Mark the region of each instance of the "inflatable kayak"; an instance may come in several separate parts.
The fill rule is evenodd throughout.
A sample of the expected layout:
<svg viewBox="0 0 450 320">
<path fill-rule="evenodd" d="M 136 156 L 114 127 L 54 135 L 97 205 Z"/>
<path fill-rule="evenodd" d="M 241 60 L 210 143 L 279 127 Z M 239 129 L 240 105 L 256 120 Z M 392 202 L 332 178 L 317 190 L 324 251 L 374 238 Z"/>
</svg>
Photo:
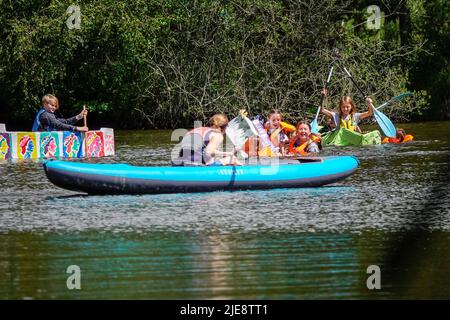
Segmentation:
<svg viewBox="0 0 450 320">
<path fill-rule="evenodd" d="M 339 181 L 351 175 L 356 169 L 359 163 L 355 157 L 348 156 L 340 157 L 280 159 L 278 165 L 266 165 L 262 164 L 238 166 L 161 167 L 143 166 L 134 166 L 126 164 L 95 164 L 69 161 L 51 160 L 44 163 L 45 172 L 49 180 L 56 185 L 69 190 L 85 192 L 89 194 L 146 194 L 192 192 L 199 192 L 223 190 L 259 189 L 305 187 L 318 187 Z"/>
<path fill-rule="evenodd" d="M 377 145 L 381 144 L 381 133 L 377 130 L 362 134 L 357 132 L 351 131 L 345 128 L 341 128 L 338 130 L 330 131 L 322 135 L 322 144 L 327 145 L 343 146 L 347 146 L 351 145 L 354 146 L 358 146 Z"/>
</svg>

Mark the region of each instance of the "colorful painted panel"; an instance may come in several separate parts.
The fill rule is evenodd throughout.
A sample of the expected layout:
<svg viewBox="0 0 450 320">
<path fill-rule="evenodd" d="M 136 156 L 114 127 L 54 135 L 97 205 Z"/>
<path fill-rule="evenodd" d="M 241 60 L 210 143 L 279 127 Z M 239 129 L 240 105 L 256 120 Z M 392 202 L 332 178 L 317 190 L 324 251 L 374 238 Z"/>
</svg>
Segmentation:
<svg viewBox="0 0 450 320">
<path fill-rule="evenodd" d="M 102 133 L 103 131 L 104 143 L 104 155 L 107 156 L 113 156 L 115 153 L 114 131 L 114 130 L 110 128 L 101 128 Z"/>
<path fill-rule="evenodd" d="M 83 140 L 81 132 L 70 132 L 64 131 L 63 134 L 63 157 L 66 157 L 79 158 L 84 156 L 83 149 Z"/>
<path fill-rule="evenodd" d="M 103 157 L 104 155 L 104 143 L 103 132 L 99 131 L 90 131 L 85 134 L 86 140 L 86 157 Z"/>
<path fill-rule="evenodd" d="M 11 154 L 10 141 L 11 141 L 10 136 L 8 133 L 0 133 L 0 159 L 7 159 L 11 158 Z"/>
<path fill-rule="evenodd" d="M 40 144 L 39 157 L 42 158 L 50 158 L 57 157 L 61 156 L 61 145 L 59 139 L 59 135 L 61 135 L 57 132 L 41 132 L 39 135 L 39 146 Z"/>
<path fill-rule="evenodd" d="M 80 132 L 55 131 L 51 132 L 0 132 L 0 159 L 21 159 L 40 158 L 63 157 L 67 158 L 100 157 L 114 155 L 115 151 L 114 138 L 114 131 L 110 128 L 103 128 L 100 130 L 94 131 L 90 131 L 85 134 Z M 3 125 L 0 129 L 5 127 Z"/>
<path fill-rule="evenodd" d="M 37 158 L 38 156 L 38 151 L 37 137 L 36 133 L 32 132 L 20 132 L 18 133 L 17 134 L 16 146 L 17 154 L 17 158 L 20 159 L 26 159 Z"/>
</svg>

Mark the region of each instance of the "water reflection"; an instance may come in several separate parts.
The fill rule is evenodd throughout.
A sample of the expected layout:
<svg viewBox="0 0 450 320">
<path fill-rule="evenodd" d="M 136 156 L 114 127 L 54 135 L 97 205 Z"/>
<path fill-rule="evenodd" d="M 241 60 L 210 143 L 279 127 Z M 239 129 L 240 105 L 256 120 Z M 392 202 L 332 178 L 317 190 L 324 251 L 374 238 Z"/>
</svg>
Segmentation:
<svg viewBox="0 0 450 320">
<path fill-rule="evenodd" d="M 405 145 L 386 145 L 363 148 L 326 148 L 324 155 L 356 155 L 362 164 L 353 176 L 335 185 L 321 188 L 287 189 L 181 194 L 151 195 L 89 196 L 57 188 L 47 181 L 40 161 L 0 161 L 2 198 L 0 204 L 0 298 L 131 298 L 169 299 L 192 298 L 276 298 L 319 298 L 450 297 L 446 272 L 449 264 L 450 208 L 448 177 L 449 173 L 449 125 L 445 124 L 418 124 L 414 133 L 418 141 Z M 123 132 L 117 134 L 117 156 L 86 161 L 107 163 L 126 162 L 137 165 L 167 165 L 172 145 L 169 131 L 145 132 Z M 383 291 L 369 292 L 365 286 L 367 265 L 380 265 L 384 271 Z M 79 264 L 83 274 L 83 291 L 68 291 L 65 286 L 67 265 Z"/>
<path fill-rule="evenodd" d="M 271 233 L 236 235 L 231 234 L 223 235 L 212 232 L 208 234 L 170 233 L 153 232 L 149 234 L 127 235 L 89 233 L 40 236 L 26 233 L 16 234 L 17 243 L 9 243 L 0 250 L 1 255 L 7 258 L 8 264 L 1 264 L 0 271 L 5 276 L 1 283 L 9 282 L 10 286 L 1 286 L 0 293 L 1 298 L 30 298 L 34 299 L 51 298 L 135 298 L 158 299 L 189 298 L 237 299 L 242 298 L 258 299 L 265 298 L 310 298 L 357 297 L 364 283 L 361 278 L 361 267 L 354 262 L 359 258 L 359 242 L 356 235 Z M 79 265 L 82 272 L 82 291 L 69 291 L 65 286 L 67 265 Z"/>
</svg>

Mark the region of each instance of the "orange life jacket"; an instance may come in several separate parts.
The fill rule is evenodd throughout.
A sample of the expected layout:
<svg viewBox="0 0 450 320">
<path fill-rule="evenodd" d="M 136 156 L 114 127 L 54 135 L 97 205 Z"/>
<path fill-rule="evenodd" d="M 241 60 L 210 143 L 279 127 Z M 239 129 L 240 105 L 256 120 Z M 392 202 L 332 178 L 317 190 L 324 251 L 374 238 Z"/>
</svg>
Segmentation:
<svg viewBox="0 0 450 320">
<path fill-rule="evenodd" d="M 316 142 L 316 143 L 320 143 L 321 138 L 315 135 L 310 135 L 310 139 L 309 140 L 298 147 L 294 147 L 294 145 L 297 139 L 295 138 L 291 139 L 289 147 L 289 152 L 295 154 L 300 154 L 300 156 L 307 156 L 312 154 L 306 151 L 305 151 L 311 143 Z"/>
<path fill-rule="evenodd" d="M 288 133 L 296 132 L 294 131 L 296 130 L 295 126 L 292 125 L 288 123 L 281 121 L 280 124 L 284 131 Z"/>
<path fill-rule="evenodd" d="M 280 127 L 274 131 L 270 134 L 270 139 L 272 143 L 275 147 L 278 147 L 279 145 L 279 137 L 278 137 L 280 133 L 283 129 L 280 125 Z"/>
<path fill-rule="evenodd" d="M 408 142 L 413 140 L 415 138 L 412 135 L 406 134 L 403 140 L 397 139 L 399 138 L 385 137 L 382 141 L 383 144 L 388 143 L 394 143 L 396 144 Z"/>
<path fill-rule="evenodd" d="M 281 121 L 280 123 L 280 127 L 272 132 L 270 135 L 270 139 L 273 145 L 277 147 L 278 147 L 279 143 L 279 135 L 282 131 L 287 135 L 290 133 L 294 132 L 296 130 L 295 126 L 292 125 L 288 123 Z M 266 129 L 267 132 L 270 129 Z"/>
<path fill-rule="evenodd" d="M 271 157 L 278 156 L 272 150 L 270 146 L 263 146 L 259 143 L 259 139 L 256 137 L 251 137 L 249 138 L 248 138 L 244 145 L 244 152 L 246 152 L 249 156 L 254 157 L 252 156 L 265 157 Z M 257 149 L 261 148 L 261 150 Z"/>
<path fill-rule="evenodd" d="M 259 157 L 274 157 L 279 155 L 271 149 L 279 146 L 279 135 L 281 131 L 290 132 L 295 131 L 295 127 L 285 122 L 280 122 L 280 127 L 272 133 L 269 137 L 271 144 L 265 146 L 260 143 L 259 139 L 255 137 L 251 137 L 245 142 L 244 146 L 244 150 L 249 156 L 253 156 L 257 155 Z M 264 129 L 266 133 L 268 129 Z"/>
<path fill-rule="evenodd" d="M 415 138 L 411 135 L 407 134 L 407 136 L 406 134 L 402 142 L 405 143 L 403 142 L 408 142 L 413 140 Z"/>
</svg>

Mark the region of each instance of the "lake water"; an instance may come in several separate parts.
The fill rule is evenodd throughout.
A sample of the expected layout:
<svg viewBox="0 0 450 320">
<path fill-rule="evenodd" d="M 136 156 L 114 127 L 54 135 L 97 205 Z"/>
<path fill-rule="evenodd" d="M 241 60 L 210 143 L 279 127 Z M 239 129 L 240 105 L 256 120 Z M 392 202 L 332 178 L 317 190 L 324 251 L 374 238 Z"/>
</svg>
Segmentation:
<svg viewBox="0 0 450 320">
<path fill-rule="evenodd" d="M 88 196 L 58 188 L 46 180 L 41 161 L 0 162 L 1 187 L 0 210 L 0 299 L 288 299 L 431 298 L 450 298 L 450 211 L 449 186 L 450 122 L 407 124 L 401 126 L 416 137 L 416 141 L 402 145 L 385 145 L 360 148 L 325 147 L 323 155 L 355 155 L 361 163 L 356 173 L 342 182 L 319 188 L 153 195 Z M 116 131 L 116 156 L 88 161 L 111 163 L 120 162 L 143 165 L 167 165 L 173 145 L 170 139 L 170 131 Z M 67 290 L 66 281 L 70 274 L 65 272 L 70 265 L 78 265 L 81 271 L 81 290 Z M 381 271 L 381 290 L 369 290 L 366 285 L 369 265 L 377 265 Z"/>
</svg>

